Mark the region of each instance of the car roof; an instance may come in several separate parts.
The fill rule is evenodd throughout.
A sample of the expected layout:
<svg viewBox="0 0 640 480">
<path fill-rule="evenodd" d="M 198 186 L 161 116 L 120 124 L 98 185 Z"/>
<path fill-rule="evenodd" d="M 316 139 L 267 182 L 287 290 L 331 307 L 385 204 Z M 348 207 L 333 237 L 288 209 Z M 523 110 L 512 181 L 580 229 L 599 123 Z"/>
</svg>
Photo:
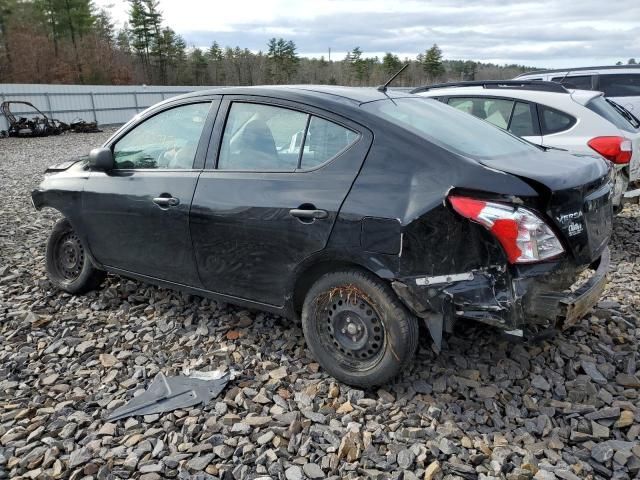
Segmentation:
<svg viewBox="0 0 640 480">
<path fill-rule="evenodd" d="M 392 98 L 413 97 L 409 92 L 403 90 L 390 88 L 383 92 L 374 87 L 353 87 L 318 85 L 279 85 L 273 86 L 224 87 L 207 90 L 201 90 L 189 93 L 179 98 L 186 98 L 207 95 L 250 95 L 272 97 L 297 101 L 306 99 L 312 100 L 316 103 L 324 101 L 331 103 L 350 103 L 360 105 L 364 103 Z"/>
<path fill-rule="evenodd" d="M 623 70 L 627 69 L 632 70 L 637 70 L 637 73 L 640 74 L 640 65 L 612 65 L 608 66 L 603 66 L 581 67 L 572 68 L 556 69 L 548 69 L 536 70 L 522 73 L 515 77 L 516 79 L 525 76 L 554 73 L 564 73 L 568 72 L 570 73 L 583 71 L 606 70 Z M 635 71 L 632 73 L 636 73 Z"/>
<path fill-rule="evenodd" d="M 571 99 L 583 105 L 593 98 L 602 95 L 603 92 L 587 90 L 567 89 L 567 93 L 532 90 L 528 90 L 517 88 L 496 88 L 487 89 L 481 86 L 466 86 L 464 87 L 445 87 L 417 93 L 417 95 L 432 97 L 447 96 L 463 96 L 468 95 L 494 97 L 510 97 L 533 101 L 541 101 L 556 102 L 560 99 Z"/>
</svg>

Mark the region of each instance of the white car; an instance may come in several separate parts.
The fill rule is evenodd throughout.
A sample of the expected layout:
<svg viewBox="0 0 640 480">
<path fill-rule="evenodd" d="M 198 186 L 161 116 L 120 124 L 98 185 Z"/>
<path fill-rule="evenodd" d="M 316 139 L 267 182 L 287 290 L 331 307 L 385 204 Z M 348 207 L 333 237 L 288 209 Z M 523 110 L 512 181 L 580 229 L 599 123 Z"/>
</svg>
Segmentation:
<svg viewBox="0 0 640 480">
<path fill-rule="evenodd" d="M 559 82 L 568 88 L 602 91 L 606 97 L 616 102 L 631 112 L 636 116 L 640 116 L 640 65 L 626 65 L 620 66 L 583 67 L 570 69 L 544 70 L 525 73 L 516 77 L 517 80 L 541 80 Z"/>
<path fill-rule="evenodd" d="M 616 179 L 614 205 L 619 208 L 629 183 L 640 179 L 640 123 L 633 115 L 629 115 L 605 99 L 602 92 L 582 90 L 570 90 L 557 83 L 538 81 L 475 81 L 435 85 L 414 89 L 412 93 L 437 99 L 455 108 L 468 112 L 539 146 L 567 150 L 576 154 L 599 154 L 613 163 L 616 169 Z"/>
</svg>

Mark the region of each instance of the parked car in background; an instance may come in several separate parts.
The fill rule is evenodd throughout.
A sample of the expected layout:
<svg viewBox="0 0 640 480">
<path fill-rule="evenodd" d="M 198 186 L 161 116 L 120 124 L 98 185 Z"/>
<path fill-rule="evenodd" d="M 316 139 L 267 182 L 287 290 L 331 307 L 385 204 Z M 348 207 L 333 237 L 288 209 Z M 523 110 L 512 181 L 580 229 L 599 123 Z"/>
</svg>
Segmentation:
<svg viewBox="0 0 640 480">
<path fill-rule="evenodd" d="M 514 79 L 521 80 L 541 80 L 557 82 L 563 84 L 568 88 L 575 89 L 602 91 L 606 97 L 614 101 L 630 111 L 636 116 L 640 116 L 640 65 L 625 65 L 621 66 L 603 66 L 533 71 L 519 75 Z"/>
<path fill-rule="evenodd" d="M 626 116 L 604 98 L 601 92 L 581 90 L 570 90 L 554 82 L 516 80 L 512 81 L 478 81 L 441 84 L 422 87 L 412 90 L 416 94 L 437 99 L 449 105 L 483 119 L 537 145 L 567 150 L 576 154 L 599 154 L 614 164 L 616 171 L 614 206 L 620 209 L 623 195 L 630 181 L 640 180 L 640 123 L 632 116 Z"/>
<path fill-rule="evenodd" d="M 330 374 L 349 385 L 370 386 L 388 382 L 411 360 L 418 345 L 419 319 L 423 320 L 439 350 L 443 331 L 451 331 L 458 318 L 471 318 L 520 338 L 537 329 L 569 326 L 597 302 L 605 284 L 609 262 L 608 243 L 612 228 L 610 164 L 599 158 L 573 156 L 561 151 L 545 152 L 474 117 L 415 95 L 367 88 L 309 87 L 246 87 L 201 91 L 165 101 L 136 116 L 87 158 L 51 167 L 31 197 L 36 208 L 55 208 L 64 216 L 53 228 L 46 250 L 47 273 L 54 286 L 76 295 L 99 286 L 106 271 L 203 296 L 273 312 L 301 321 L 309 351 Z M 596 269 L 579 289 L 565 291 L 589 265 Z"/>
</svg>

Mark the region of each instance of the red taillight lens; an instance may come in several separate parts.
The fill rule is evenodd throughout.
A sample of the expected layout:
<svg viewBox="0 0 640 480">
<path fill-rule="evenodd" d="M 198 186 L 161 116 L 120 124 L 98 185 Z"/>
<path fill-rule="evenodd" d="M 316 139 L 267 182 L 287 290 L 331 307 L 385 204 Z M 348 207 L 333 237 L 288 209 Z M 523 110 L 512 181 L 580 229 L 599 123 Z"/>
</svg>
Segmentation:
<svg viewBox="0 0 640 480">
<path fill-rule="evenodd" d="M 619 136 L 604 136 L 600 137 L 595 137 L 588 142 L 588 146 L 607 159 L 616 164 L 626 164 L 630 162 L 632 155 L 632 142 L 629 140 Z"/>
<path fill-rule="evenodd" d="M 524 208 L 459 196 L 450 196 L 449 199 L 453 208 L 457 213 L 482 225 L 495 236 L 505 251 L 509 263 L 530 263 L 542 261 L 556 256 L 564 252 L 559 240 L 548 225 L 534 213 Z"/>
</svg>

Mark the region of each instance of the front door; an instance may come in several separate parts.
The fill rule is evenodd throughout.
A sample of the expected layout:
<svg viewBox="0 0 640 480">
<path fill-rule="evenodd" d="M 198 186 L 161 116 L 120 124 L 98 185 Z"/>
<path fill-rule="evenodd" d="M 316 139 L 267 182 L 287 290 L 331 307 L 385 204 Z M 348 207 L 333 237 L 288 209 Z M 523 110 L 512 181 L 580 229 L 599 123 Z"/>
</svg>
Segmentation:
<svg viewBox="0 0 640 480">
<path fill-rule="evenodd" d="M 201 168 L 193 168 L 199 149 L 206 149 L 206 141 L 199 147 L 200 141 L 212 103 L 207 101 L 179 105 L 160 111 L 117 138 L 111 145 L 114 154 L 115 168 L 108 172 L 91 172 L 83 196 L 83 221 L 92 252 L 97 261 L 105 266 L 181 284 L 199 287 L 200 283 L 195 264 L 189 229 L 189 209 Z"/>
<path fill-rule="evenodd" d="M 364 160 L 372 139 L 368 131 L 341 118 L 283 102 L 267 104 L 263 101 L 236 97 L 223 102 L 214 132 L 213 151 L 207 157 L 208 167 L 200 177 L 192 203 L 191 229 L 200 276 L 206 289 L 231 296 L 282 307 L 294 268 L 307 257 L 325 247 L 338 212 Z"/>
</svg>

